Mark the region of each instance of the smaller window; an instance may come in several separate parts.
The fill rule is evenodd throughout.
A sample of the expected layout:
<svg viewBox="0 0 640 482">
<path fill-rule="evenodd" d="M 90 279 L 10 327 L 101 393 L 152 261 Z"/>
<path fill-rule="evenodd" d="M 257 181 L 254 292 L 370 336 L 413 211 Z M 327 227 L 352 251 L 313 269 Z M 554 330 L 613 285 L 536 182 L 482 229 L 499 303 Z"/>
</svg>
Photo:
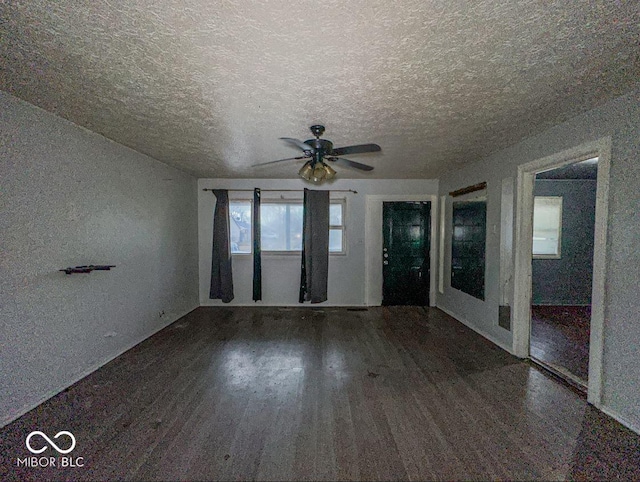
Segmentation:
<svg viewBox="0 0 640 482">
<path fill-rule="evenodd" d="M 330 219 L 329 248 L 330 253 L 339 254 L 345 254 L 344 244 L 345 233 L 344 212 L 344 202 L 338 201 L 332 201 L 330 205 Z"/>
<path fill-rule="evenodd" d="M 252 251 L 252 205 L 251 201 L 230 201 L 229 205 L 230 221 L 230 230 L 231 254 L 250 254 Z"/>
<path fill-rule="evenodd" d="M 533 258 L 538 259 L 559 259 L 561 256 L 561 237 L 562 215 L 562 197 L 558 196 L 551 197 L 535 196 L 534 201 L 533 230 Z"/>
</svg>

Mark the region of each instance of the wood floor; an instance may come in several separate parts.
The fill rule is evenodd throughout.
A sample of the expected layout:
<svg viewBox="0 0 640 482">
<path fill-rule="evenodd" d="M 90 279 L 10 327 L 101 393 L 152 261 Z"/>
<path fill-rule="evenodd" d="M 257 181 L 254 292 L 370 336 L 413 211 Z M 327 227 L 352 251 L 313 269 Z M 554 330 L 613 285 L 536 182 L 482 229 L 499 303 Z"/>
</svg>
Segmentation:
<svg viewBox="0 0 640 482">
<path fill-rule="evenodd" d="M 360 479 L 367 480 L 484 479 L 640 479 L 640 437 L 585 403 L 576 393 L 522 361 L 517 360 L 440 311 L 413 307 L 388 307 L 357 311 L 344 309 L 212 308 L 198 309 L 1 430 L 2 451 L 0 480 L 139 480 Z M 30 455 L 25 447 L 25 436 L 36 429 L 52 437 L 61 430 L 71 431 L 78 442 L 72 456 L 83 456 L 83 468 L 16 468 L 16 458 Z"/>
<path fill-rule="evenodd" d="M 589 306 L 533 306 L 531 321 L 531 355 L 559 371 L 563 372 L 583 385 L 587 386 L 588 377 L 589 345 L 591 310 Z"/>
</svg>

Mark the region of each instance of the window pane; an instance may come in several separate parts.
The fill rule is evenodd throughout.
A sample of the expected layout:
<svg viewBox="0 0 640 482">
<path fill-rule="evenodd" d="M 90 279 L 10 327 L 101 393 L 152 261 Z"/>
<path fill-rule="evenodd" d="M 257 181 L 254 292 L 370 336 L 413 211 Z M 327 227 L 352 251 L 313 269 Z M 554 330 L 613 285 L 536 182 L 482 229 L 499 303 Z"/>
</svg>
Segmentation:
<svg viewBox="0 0 640 482">
<path fill-rule="evenodd" d="M 232 201 L 229 203 L 230 213 L 230 231 L 231 253 L 251 253 L 252 249 L 251 242 L 252 242 L 251 223 L 251 202 L 245 201 Z"/>
<path fill-rule="evenodd" d="M 541 256 L 560 256 L 560 245 L 562 197 L 535 197 L 534 202 L 533 239 L 533 254 Z"/>
<path fill-rule="evenodd" d="M 485 261 L 486 239 L 486 200 L 474 200 L 472 201 L 453 201 L 453 227 L 451 251 L 451 287 L 462 291 L 481 300 L 485 300 Z"/>
<path fill-rule="evenodd" d="M 342 233 L 342 229 L 330 229 L 329 238 L 329 252 L 342 252 L 342 244 L 343 238 Z"/>
<path fill-rule="evenodd" d="M 287 204 L 267 204 L 261 203 L 261 249 L 267 251 L 282 251 L 286 250 L 286 212 Z"/>
<path fill-rule="evenodd" d="M 301 202 L 281 203 L 263 203 L 261 205 L 261 247 L 263 251 L 302 251 L 303 206 Z M 330 252 L 343 252 L 342 228 L 330 229 Z M 342 204 L 330 204 L 330 224 L 339 226 L 343 223 Z"/>
<path fill-rule="evenodd" d="M 289 218 L 290 222 L 289 237 L 289 250 L 300 251 L 302 250 L 302 238 L 303 216 L 303 206 L 300 204 L 289 205 Z"/>
<path fill-rule="evenodd" d="M 343 205 L 341 204 L 330 204 L 330 225 L 343 225 L 342 218 L 342 209 Z"/>
</svg>

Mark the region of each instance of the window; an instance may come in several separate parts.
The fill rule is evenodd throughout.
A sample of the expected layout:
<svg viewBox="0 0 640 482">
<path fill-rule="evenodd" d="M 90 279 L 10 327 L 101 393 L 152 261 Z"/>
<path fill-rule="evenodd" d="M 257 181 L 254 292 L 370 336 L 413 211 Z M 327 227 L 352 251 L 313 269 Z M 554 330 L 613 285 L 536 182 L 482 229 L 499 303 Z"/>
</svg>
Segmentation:
<svg viewBox="0 0 640 482">
<path fill-rule="evenodd" d="M 562 197 L 558 196 L 551 197 L 535 196 L 534 200 L 533 235 L 533 257 L 540 259 L 559 259 L 561 251 L 562 202 Z"/>
<path fill-rule="evenodd" d="M 329 244 L 329 251 L 335 253 L 345 253 L 344 244 L 344 202 L 339 201 L 331 202 L 330 209 L 330 217 L 329 221 L 330 225 Z"/>
<path fill-rule="evenodd" d="M 302 247 L 303 206 L 301 201 L 267 201 L 263 200 L 261 204 L 261 248 L 263 252 L 276 252 L 281 253 L 300 252 Z M 252 207 L 251 201 L 230 201 L 230 207 L 231 229 L 230 233 L 232 254 L 250 254 L 252 250 L 252 221 L 251 217 Z M 344 200 L 333 200 L 330 205 L 329 252 L 335 254 L 344 254 L 345 248 Z"/>
<path fill-rule="evenodd" d="M 481 300 L 485 300 L 485 263 L 486 241 L 486 200 L 482 197 L 474 200 L 453 202 L 451 269 L 451 287 L 464 292 Z"/>
<path fill-rule="evenodd" d="M 230 232 L 231 254 L 248 254 L 252 252 L 252 228 L 251 230 L 252 205 L 251 201 L 230 201 L 229 205 L 230 219 Z"/>
<path fill-rule="evenodd" d="M 261 204 L 261 249 L 264 251 L 301 251 L 302 239 L 303 207 L 301 203 L 281 202 L 268 203 L 264 201 Z"/>
</svg>

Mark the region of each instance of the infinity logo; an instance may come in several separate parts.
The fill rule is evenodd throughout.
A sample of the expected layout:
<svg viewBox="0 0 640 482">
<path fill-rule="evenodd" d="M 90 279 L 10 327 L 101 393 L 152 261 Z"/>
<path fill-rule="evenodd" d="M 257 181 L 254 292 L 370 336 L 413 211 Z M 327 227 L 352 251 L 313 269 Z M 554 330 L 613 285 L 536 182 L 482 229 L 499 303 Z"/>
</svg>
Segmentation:
<svg viewBox="0 0 640 482">
<path fill-rule="evenodd" d="M 45 446 L 39 449 L 33 449 L 30 442 L 32 437 L 36 435 L 40 435 L 44 439 L 57 451 L 62 454 L 66 454 L 71 452 L 75 448 L 76 442 L 74 435 L 68 431 L 61 431 L 57 433 L 54 437 L 56 439 L 62 435 L 67 435 L 71 440 L 71 444 L 70 448 L 66 449 L 62 449 L 55 444 L 47 435 L 40 431 L 33 431 L 27 436 L 26 441 L 26 445 L 29 451 L 35 454 L 39 454 L 43 452 L 49 447 Z"/>
</svg>

